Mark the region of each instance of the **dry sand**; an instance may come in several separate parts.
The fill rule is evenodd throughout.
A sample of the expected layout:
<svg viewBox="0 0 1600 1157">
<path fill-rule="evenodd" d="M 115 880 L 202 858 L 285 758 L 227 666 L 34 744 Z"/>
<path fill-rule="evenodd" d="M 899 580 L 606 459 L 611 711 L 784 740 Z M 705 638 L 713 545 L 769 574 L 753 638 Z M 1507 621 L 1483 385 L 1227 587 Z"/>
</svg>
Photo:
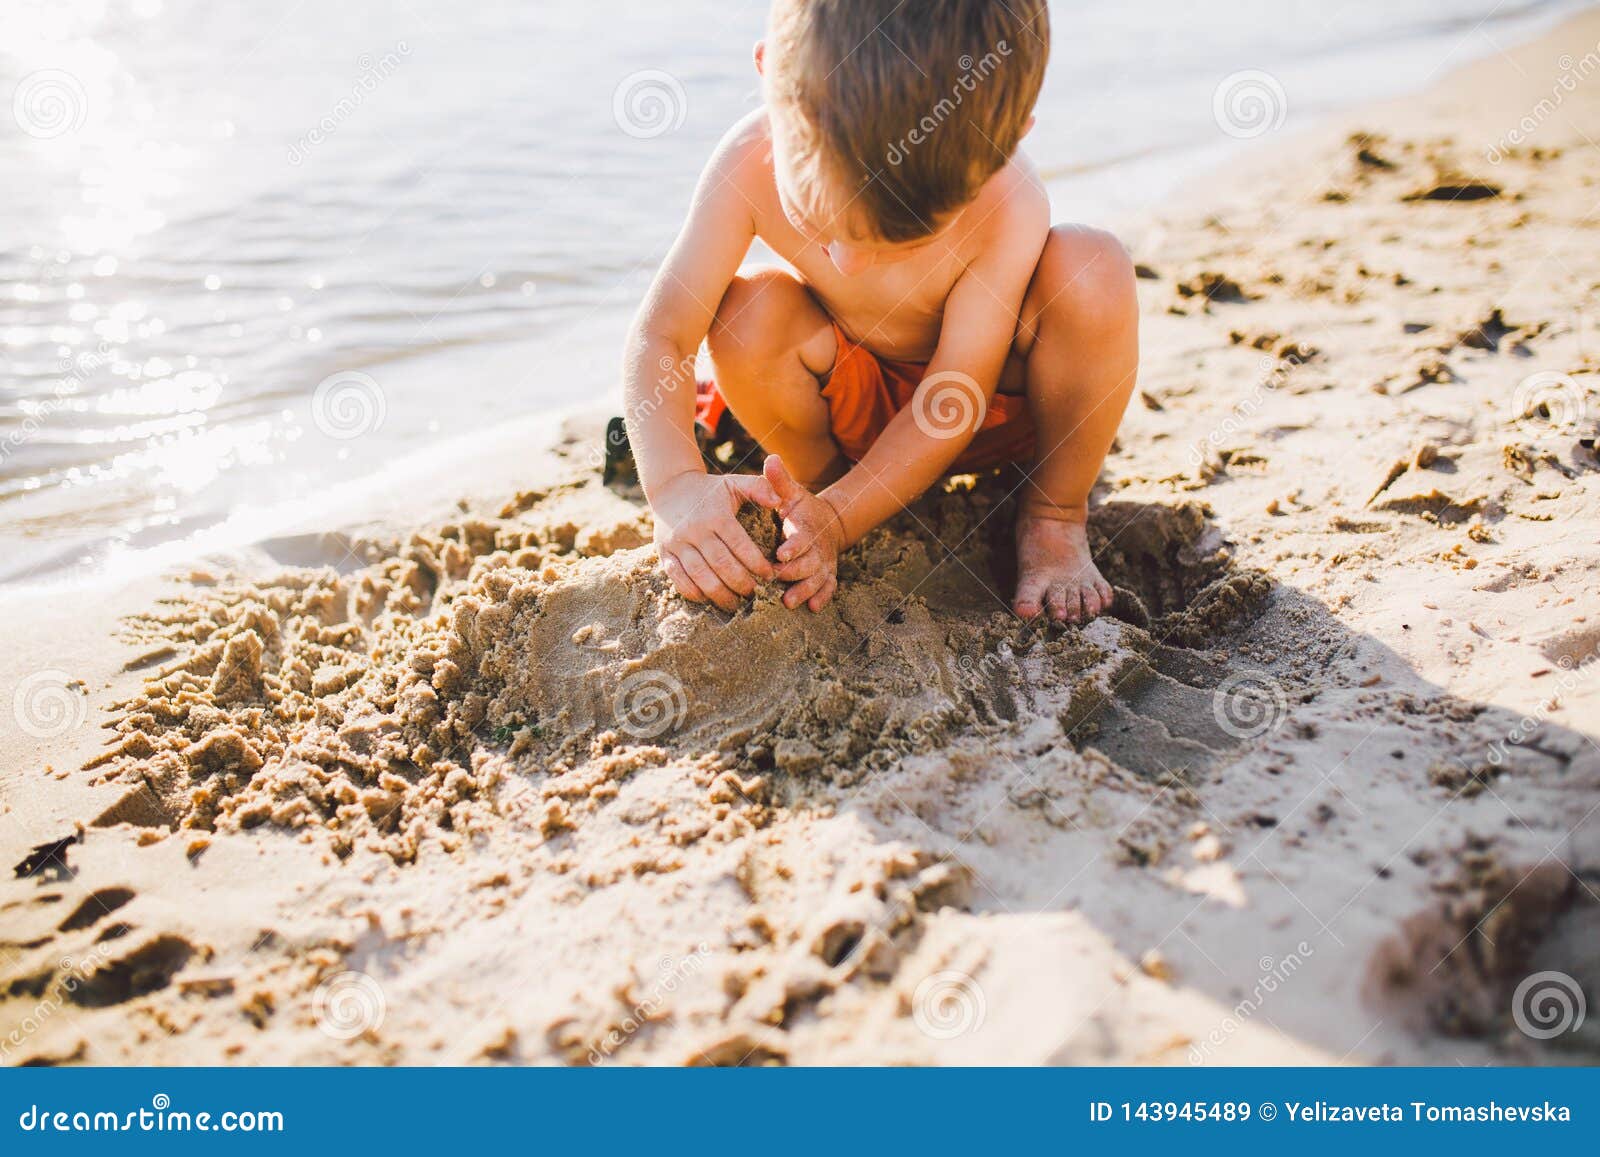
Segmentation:
<svg viewBox="0 0 1600 1157">
<path fill-rule="evenodd" d="M 1471 66 L 1426 95 L 1274 148 L 1247 173 L 1220 174 L 1130 238 L 1142 269 L 1146 352 L 1141 385 L 1096 499 L 1096 554 L 1121 595 L 1118 613 L 1082 629 L 1030 628 L 1006 614 L 1009 486 L 1001 477 L 928 497 L 846 558 L 838 600 L 820 616 L 785 612 L 769 592 L 732 617 L 677 600 L 654 569 L 647 509 L 600 486 L 589 459 L 593 420 L 495 496 L 507 456 L 450 512 L 286 538 L 118 590 L 8 597 L 0 683 L 13 709 L 0 785 L 0 853 L 32 870 L 0 884 L 0 1053 L 7 1063 L 997 1063 L 1594 1062 L 1596 1025 L 1540 1043 L 1514 1026 L 1512 992 L 1529 973 L 1559 969 L 1596 996 L 1600 955 L 1600 464 L 1600 332 L 1600 72 L 1539 113 L 1565 67 L 1600 52 L 1600 15 L 1590 14 L 1533 46 Z M 1539 118 L 1525 145 L 1492 162 L 1485 154 L 1527 115 Z"/>
</svg>

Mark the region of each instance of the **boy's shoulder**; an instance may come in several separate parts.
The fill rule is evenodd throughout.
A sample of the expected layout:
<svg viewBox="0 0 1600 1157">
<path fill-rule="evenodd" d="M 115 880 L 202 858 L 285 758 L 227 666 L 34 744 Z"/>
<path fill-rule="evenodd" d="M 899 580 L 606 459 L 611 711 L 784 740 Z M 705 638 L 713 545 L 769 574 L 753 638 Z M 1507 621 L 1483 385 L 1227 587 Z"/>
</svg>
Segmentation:
<svg viewBox="0 0 1600 1157">
<path fill-rule="evenodd" d="M 1005 229 L 1037 227 L 1048 229 L 1050 210 L 1048 194 L 1037 168 L 1030 157 L 1019 148 L 1005 164 L 985 184 L 967 210 L 982 217 L 999 218 L 998 223 Z"/>
<path fill-rule="evenodd" d="M 1050 223 L 1049 198 L 1036 166 L 1023 150 L 1018 149 L 1009 161 L 989 179 L 968 207 L 970 233 L 986 238 L 1016 237 L 1037 233 L 1042 238 Z M 706 168 L 719 179 L 732 182 L 752 193 L 757 185 L 764 191 L 772 185 L 774 161 L 771 119 L 764 105 L 745 114 L 723 134 Z"/>
<path fill-rule="evenodd" d="M 970 263 L 978 261 L 1031 267 L 1043 249 L 1051 227 L 1051 210 L 1048 194 L 1032 160 L 1019 150 L 987 181 L 964 211 L 959 225 L 965 237 L 963 247 Z"/>
<path fill-rule="evenodd" d="M 714 150 L 707 168 L 727 178 L 758 176 L 763 173 L 771 174 L 773 167 L 771 123 L 765 106 L 761 106 L 744 115 L 725 132 Z"/>
</svg>

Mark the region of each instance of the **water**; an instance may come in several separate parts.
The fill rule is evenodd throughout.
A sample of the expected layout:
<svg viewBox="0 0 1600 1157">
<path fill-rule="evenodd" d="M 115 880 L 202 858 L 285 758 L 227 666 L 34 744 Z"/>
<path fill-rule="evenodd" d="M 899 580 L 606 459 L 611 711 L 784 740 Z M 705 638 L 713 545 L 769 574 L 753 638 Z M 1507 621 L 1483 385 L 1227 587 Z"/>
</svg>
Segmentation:
<svg viewBox="0 0 1600 1157">
<path fill-rule="evenodd" d="M 0 581 L 30 581 L 93 568 L 269 510 L 302 507 L 339 486 L 490 427 L 606 396 L 617 388 L 617 351 L 630 314 L 674 234 L 701 163 L 725 127 L 758 100 L 750 53 L 766 9 L 754 0 L 565 3 L 333 0 L 265 5 L 242 0 L 6 0 L 0 48 L 0 318 Z M 1055 4 L 1053 64 L 1028 148 L 1048 175 L 1059 219 L 1111 220 L 1149 205 L 1183 174 L 1242 145 L 1213 116 L 1218 81 L 1242 70 L 1267 70 L 1283 94 L 1260 144 L 1345 104 L 1419 88 L 1447 67 L 1522 38 L 1573 3 L 1351 0 L 1236 0 L 1208 5 L 1153 0 L 1119 5 Z"/>
</svg>

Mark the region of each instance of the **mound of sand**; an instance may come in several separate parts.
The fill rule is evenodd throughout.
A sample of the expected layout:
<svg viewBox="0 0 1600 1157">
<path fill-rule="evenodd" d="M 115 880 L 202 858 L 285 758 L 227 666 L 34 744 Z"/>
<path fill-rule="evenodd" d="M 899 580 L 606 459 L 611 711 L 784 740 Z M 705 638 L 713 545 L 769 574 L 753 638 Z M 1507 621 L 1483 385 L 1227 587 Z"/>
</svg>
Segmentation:
<svg viewBox="0 0 1600 1157">
<path fill-rule="evenodd" d="M 341 856 L 359 844 L 410 862 L 430 841 L 450 852 L 500 812 L 507 789 L 543 783 L 549 826 L 568 826 L 575 782 L 602 801 L 610 784 L 643 764 L 677 759 L 734 773 L 743 783 L 772 772 L 793 783 L 855 781 L 902 759 L 1030 718 L 1056 719 L 1066 730 L 1098 709 L 1158 637 L 1181 644 L 1222 629 L 1267 593 L 1264 578 L 1225 574 L 1225 552 L 1200 507 L 1110 506 L 1095 526 L 1128 619 L 1077 632 L 1018 623 L 995 591 L 990 541 L 1010 523 L 999 478 L 974 489 L 959 485 L 870 537 L 844 559 L 839 598 L 821 614 L 787 612 L 774 585 L 732 616 L 679 598 L 628 518 L 588 534 L 581 546 L 559 514 L 572 492 L 525 502 L 506 519 L 443 526 L 395 548 L 362 544 L 375 560 L 354 570 L 293 570 L 266 581 L 216 581 L 204 597 L 177 601 L 134 624 L 152 668 L 139 694 L 118 705 L 114 743 L 95 763 L 105 776 L 133 786 L 98 822 L 130 821 L 203 833 L 269 825 L 322 835 Z M 753 511 L 745 521 L 769 551 L 775 527 Z"/>
</svg>

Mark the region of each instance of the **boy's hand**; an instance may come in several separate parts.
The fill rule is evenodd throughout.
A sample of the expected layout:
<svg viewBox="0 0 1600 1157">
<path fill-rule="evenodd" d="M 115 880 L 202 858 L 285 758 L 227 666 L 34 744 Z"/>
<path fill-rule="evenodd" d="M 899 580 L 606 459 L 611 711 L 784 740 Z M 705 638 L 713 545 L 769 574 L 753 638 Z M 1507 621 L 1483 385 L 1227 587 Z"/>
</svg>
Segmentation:
<svg viewBox="0 0 1600 1157">
<path fill-rule="evenodd" d="M 776 511 L 781 504 L 768 480 L 754 475 L 710 475 L 701 471 L 688 471 L 669 480 L 651 496 L 655 527 L 654 535 L 663 567 L 681 595 L 692 601 L 709 601 L 727 613 L 736 610 L 742 599 L 754 593 L 758 582 L 772 580 L 776 571 L 735 517 L 744 503 L 753 502 Z"/>
<path fill-rule="evenodd" d="M 839 515 L 829 502 L 809 491 L 792 477 L 779 456 L 770 454 L 764 462 L 764 476 L 778 500 L 776 508 L 783 519 L 782 528 L 785 538 L 777 551 L 777 577 L 792 584 L 783 596 L 784 605 L 792 609 L 804 602 L 812 612 L 820 611 L 831 599 L 837 587 L 836 572 L 838 556 L 844 545 L 844 529 Z"/>
</svg>

